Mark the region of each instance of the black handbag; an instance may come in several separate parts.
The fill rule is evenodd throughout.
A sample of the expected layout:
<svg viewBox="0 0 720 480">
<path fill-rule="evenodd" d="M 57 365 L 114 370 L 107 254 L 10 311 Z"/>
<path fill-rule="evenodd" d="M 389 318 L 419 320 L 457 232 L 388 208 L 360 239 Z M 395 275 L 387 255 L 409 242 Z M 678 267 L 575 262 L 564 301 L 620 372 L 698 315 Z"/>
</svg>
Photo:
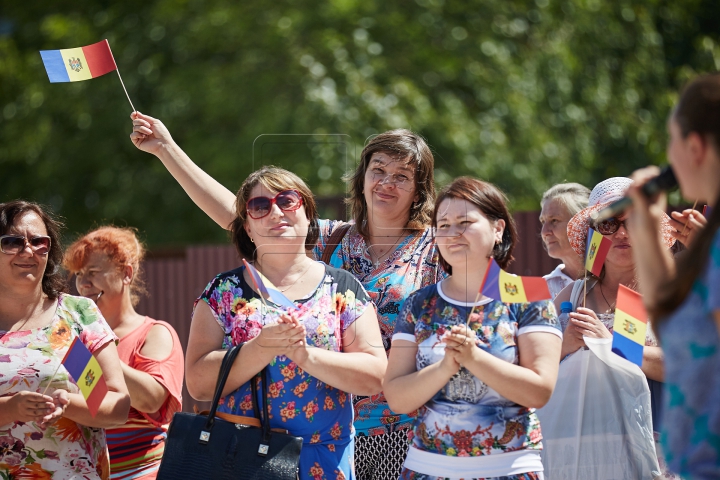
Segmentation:
<svg viewBox="0 0 720 480">
<path fill-rule="evenodd" d="M 255 416 L 260 420 L 260 427 L 234 423 L 215 416 L 222 392 L 234 361 L 241 348 L 242 343 L 228 350 L 222 362 L 211 408 L 208 415 L 179 412 L 175 414 L 169 428 L 165 449 L 157 477 L 158 480 L 171 480 L 187 478 L 229 479 L 238 480 L 296 480 L 298 476 L 299 462 L 303 438 L 271 430 L 269 423 L 269 412 L 267 402 L 267 375 L 265 369 L 261 371 L 263 416 L 257 404 L 257 376 L 252 379 L 252 399 Z"/>
</svg>

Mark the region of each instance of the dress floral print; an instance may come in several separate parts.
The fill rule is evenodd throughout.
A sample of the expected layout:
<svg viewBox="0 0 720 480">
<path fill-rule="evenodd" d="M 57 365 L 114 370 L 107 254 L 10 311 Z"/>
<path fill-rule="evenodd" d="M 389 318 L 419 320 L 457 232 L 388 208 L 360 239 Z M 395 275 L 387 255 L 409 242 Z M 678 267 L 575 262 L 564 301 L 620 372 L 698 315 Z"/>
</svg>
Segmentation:
<svg viewBox="0 0 720 480">
<path fill-rule="evenodd" d="M 352 479 L 351 466 L 354 432 L 352 424 L 353 416 L 350 395 L 321 381 L 306 373 L 287 357 L 278 355 L 267 367 L 268 387 L 268 404 L 270 412 L 271 427 L 287 429 L 291 434 L 304 438 L 300 462 L 300 478 L 318 480 Z M 326 274 L 317 289 L 306 297 L 295 302 L 297 312 L 307 331 L 307 342 L 311 346 L 337 352 L 343 351 L 342 334 L 372 305 L 368 296 L 360 284 L 348 272 L 326 266 Z M 283 309 L 270 303 L 266 306 L 244 280 L 242 267 L 219 275 L 211 282 L 198 300 L 206 302 L 225 334 L 223 349 L 257 337 L 264 325 L 276 323 Z M 219 411 L 244 416 L 254 416 L 252 404 L 250 381 L 220 400 Z"/>
<path fill-rule="evenodd" d="M 398 314 L 403 303 L 410 294 L 422 287 L 433 284 L 446 276 L 438 264 L 438 255 L 430 227 L 409 235 L 399 243 L 397 249 L 377 266 L 373 265 L 365 239 L 352 226 L 336 249 L 330 260 L 331 265 L 351 273 L 365 288 L 376 307 L 384 348 L 389 352 L 393 332 Z M 383 393 L 369 397 L 354 397 L 355 417 L 355 426 L 358 435 L 373 435 L 387 433 L 410 427 L 415 414 L 409 415 L 396 414 L 390 410 Z M 319 223 L 320 231 L 319 241 L 314 251 L 315 258 L 320 259 L 331 233 L 341 222 L 326 220 L 321 220 Z"/>
<path fill-rule="evenodd" d="M 448 457 L 480 457 L 524 450 L 540 451 L 542 438 L 539 421 L 534 409 L 521 406 L 505 398 L 462 367 L 459 372 L 425 404 L 414 423 L 410 443 L 418 450 Z M 478 304 L 469 322 L 469 327 L 476 333 L 479 342 L 478 347 L 507 362 L 518 364 L 517 337 L 532 332 L 545 332 L 562 336 L 553 304 L 549 301 L 544 301 L 520 304 L 507 304 L 488 299 Z M 453 326 L 466 324 L 472 305 L 455 303 L 444 296 L 437 284 L 422 289 L 410 296 L 404 305 L 397 323 L 393 340 L 407 340 L 417 344 L 416 366 L 417 370 L 441 361 L 445 354 L 442 336 Z M 416 479 L 432 479 L 437 478 L 404 468 L 401 478 Z M 506 478 L 534 478 L 521 475 Z"/>
<path fill-rule="evenodd" d="M 62 295 L 58 299 L 56 312 L 51 324 L 43 328 L 13 332 L 0 331 L 0 396 L 10 396 L 22 391 L 43 392 L 75 337 L 79 337 L 92 353 L 117 338 L 92 301 L 81 297 Z M 68 479 L 99 479 L 109 468 L 106 452 L 105 430 L 86 427 L 66 418 L 62 417 L 50 425 L 41 426 L 34 422 L 15 422 L 0 426 L 0 479 L 26 478 L 63 480 Z M 71 393 L 79 393 L 77 385 L 62 366 L 50 384 L 48 394 L 57 389 L 64 389 Z"/>
</svg>

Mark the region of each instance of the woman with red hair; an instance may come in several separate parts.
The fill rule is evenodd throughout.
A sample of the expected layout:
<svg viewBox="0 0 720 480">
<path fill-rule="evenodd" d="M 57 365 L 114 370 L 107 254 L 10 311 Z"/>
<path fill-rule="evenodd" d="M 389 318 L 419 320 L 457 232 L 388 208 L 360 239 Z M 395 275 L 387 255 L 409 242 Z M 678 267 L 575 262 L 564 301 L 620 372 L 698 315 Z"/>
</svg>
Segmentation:
<svg viewBox="0 0 720 480">
<path fill-rule="evenodd" d="M 119 339 L 118 352 L 131 399 L 131 408 L 127 422 L 120 427 L 107 430 L 107 441 L 110 454 L 111 479 L 155 479 L 163 453 L 168 425 L 174 413 L 181 410 L 181 395 L 183 376 L 183 353 L 175 330 L 168 324 L 137 313 L 134 308 L 144 290 L 141 278 L 140 264 L 145 250 L 132 229 L 107 226 L 90 232 L 73 243 L 66 252 L 63 263 L 68 270 L 76 275 L 76 286 L 80 294 L 96 301 L 103 315 Z"/>
</svg>

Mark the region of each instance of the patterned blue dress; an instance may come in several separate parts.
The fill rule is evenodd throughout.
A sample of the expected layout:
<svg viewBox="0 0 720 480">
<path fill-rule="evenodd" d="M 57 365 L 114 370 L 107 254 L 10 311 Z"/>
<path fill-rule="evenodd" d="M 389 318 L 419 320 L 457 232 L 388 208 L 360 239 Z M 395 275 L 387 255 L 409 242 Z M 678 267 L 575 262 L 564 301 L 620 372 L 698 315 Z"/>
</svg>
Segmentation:
<svg viewBox="0 0 720 480">
<path fill-rule="evenodd" d="M 720 339 L 713 315 L 720 310 L 720 230 L 715 234 L 705 271 L 695 282 L 690 293 L 680 307 L 660 325 L 660 338 L 664 353 L 665 379 L 665 390 L 661 442 L 668 466 L 673 471 L 686 478 L 699 479 L 720 479 Z"/>
<path fill-rule="evenodd" d="M 287 357 L 278 355 L 267 367 L 268 381 L 268 402 L 270 413 L 271 427 L 286 429 L 292 434 L 304 438 L 300 462 L 300 480 L 354 479 L 351 467 L 353 452 L 353 413 L 350 395 L 319 380 L 306 373 Z M 371 305 L 370 299 L 359 282 L 346 272 L 326 266 L 326 275 L 316 290 L 304 298 L 295 301 L 300 318 L 307 330 L 307 345 L 338 352 L 343 351 L 342 335 Z M 256 337 L 264 325 L 276 323 L 279 316 L 284 310 L 271 304 L 265 307 L 257 295 L 244 280 L 242 267 L 219 275 L 212 280 L 198 300 L 206 302 L 225 334 L 222 348 L 228 348 Z M 243 416 L 254 416 L 252 404 L 250 381 L 222 399 L 218 411 Z"/>
<path fill-rule="evenodd" d="M 455 464 L 462 462 L 467 466 L 469 457 L 497 456 L 491 460 L 495 467 L 490 471 L 505 470 L 485 477 L 529 480 L 542 478 L 539 452 L 542 447 L 540 425 L 534 409 L 521 406 L 505 398 L 462 367 L 459 372 L 425 404 L 413 426 L 412 447 L 424 453 L 410 452 L 433 465 L 428 470 L 439 469 L 444 473 L 422 472 L 411 470 L 406 462 L 401 479 L 426 480 L 461 477 L 453 474 Z M 454 325 L 465 325 L 472 308 L 477 305 L 468 326 L 476 333 L 479 341 L 478 347 L 501 359 L 514 364 L 519 362 L 517 342 L 518 336 L 534 332 L 544 332 L 562 336 L 553 304 L 549 300 L 519 304 L 506 304 L 489 298 L 475 304 L 459 302 L 444 296 L 441 283 L 424 288 L 407 298 L 396 325 L 393 340 L 405 340 L 417 344 L 416 367 L 418 371 L 443 359 L 445 345 L 440 338 Z M 529 459 L 529 469 L 511 468 L 512 458 Z M 478 479 L 484 472 L 475 470 Z M 455 457 L 461 462 L 452 462 Z M 479 459 L 478 463 L 489 463 Z"/>
</svg>

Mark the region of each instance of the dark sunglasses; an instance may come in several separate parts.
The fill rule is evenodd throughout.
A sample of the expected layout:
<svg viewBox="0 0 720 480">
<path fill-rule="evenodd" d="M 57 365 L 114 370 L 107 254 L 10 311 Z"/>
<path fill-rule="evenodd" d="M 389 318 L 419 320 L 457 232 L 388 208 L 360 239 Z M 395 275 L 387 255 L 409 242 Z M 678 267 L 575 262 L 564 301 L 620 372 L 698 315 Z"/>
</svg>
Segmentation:
<svg viewBox="0 0 720 480">
<path fill-rule="evenodd" d="M 274 203 L 284 212 L 291 211 L 295 211 L 303 205 L 302 197 L 299 192 L 292 190 L 287 190 L 279 192 L 273 198 L 262 196 L 254 197 L 248 200 L 246 207 L 248 215 L 254 219 L 258 219 L 266 217 L 270 212 Z"/>
<path fill-rule="evenodd" d="M 594 229 L 603 235 L 611 235 L 616 233 L 619 229 L 622 224 L 627 230 L 626 220 L 620 220 L 614 217 L 608 219 L 594 224 Z"/>
<path fill-rule="evenodd" d="M 12 255 L 21 252 L 29 244 L 34 254 L 45 255 L 48 253 L 51 246 L 51 238 L 47 236 L 38 236 L 28 239 L 24 236 L 20 235 L 4 235 L 0 237 L 0 250 L 2 253 Z"/>
</svg>

